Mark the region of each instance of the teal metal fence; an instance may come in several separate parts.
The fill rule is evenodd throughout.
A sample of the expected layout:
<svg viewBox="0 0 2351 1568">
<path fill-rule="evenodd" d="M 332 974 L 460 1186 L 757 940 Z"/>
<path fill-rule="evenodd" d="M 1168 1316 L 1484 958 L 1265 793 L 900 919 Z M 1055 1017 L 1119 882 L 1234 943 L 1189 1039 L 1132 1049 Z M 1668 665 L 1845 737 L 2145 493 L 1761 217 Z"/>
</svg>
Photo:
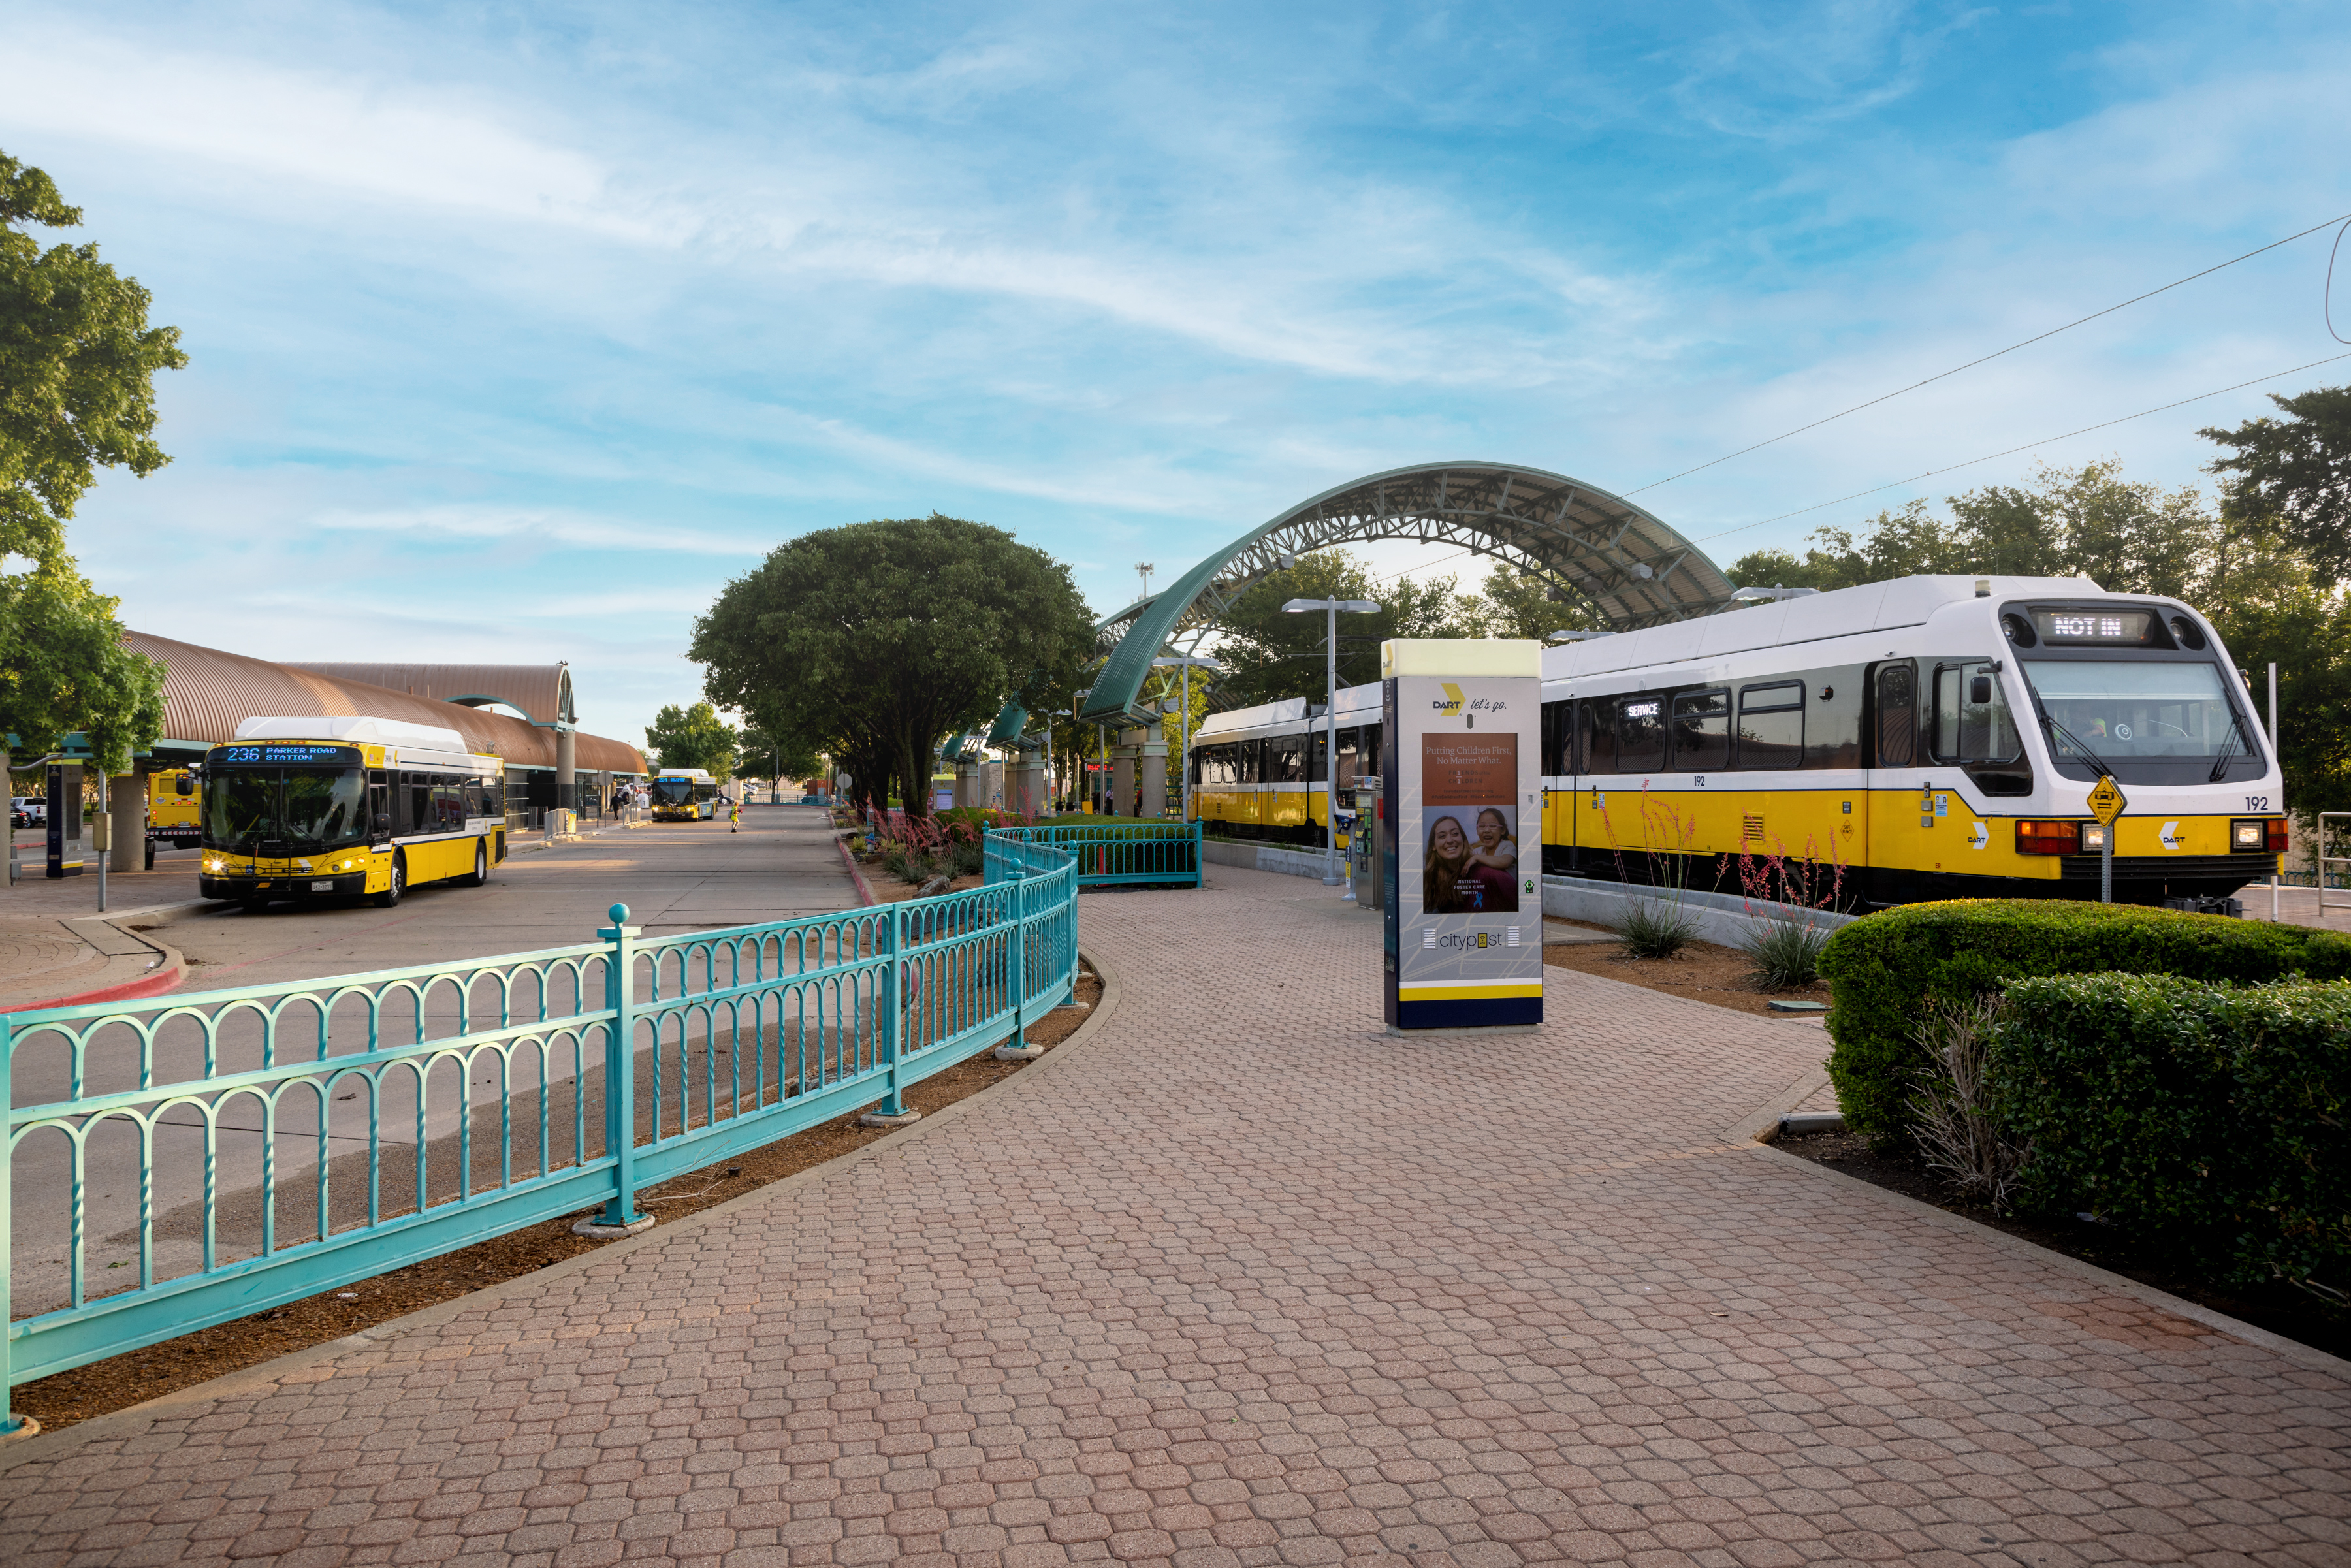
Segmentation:
<svg viewBox="0 0 2351 1568">
<path fill-rule="evenodd" d="M 1201 873 L 1201 823 L 1100 823 L 1082 825 L 1057 822 L 999 831 L 995 836 L 1065 850 L 1075 855 L 1081 885 L 1156 883 L 1199 886 Z"/>
<path fill-rule="evenodd" d="M 1 1016 L 0 1303 L 6 1387 L 303 1298 L 532 1224 L 599 1206 L 607 1223 L 635 1223 L 642 1192 L 690 1171 L 870 1104 L 896 1114 L 911 1085 L 995 1045 L 1022 1041 L 1028 1023 L 1069 998 L 1077 977 L 1077 858 L 1066 848 L 991 833 L 981 888 L 875 907 L 647 941 L 617 904 L 595 942 L 476 961 Z"/>
</svg>

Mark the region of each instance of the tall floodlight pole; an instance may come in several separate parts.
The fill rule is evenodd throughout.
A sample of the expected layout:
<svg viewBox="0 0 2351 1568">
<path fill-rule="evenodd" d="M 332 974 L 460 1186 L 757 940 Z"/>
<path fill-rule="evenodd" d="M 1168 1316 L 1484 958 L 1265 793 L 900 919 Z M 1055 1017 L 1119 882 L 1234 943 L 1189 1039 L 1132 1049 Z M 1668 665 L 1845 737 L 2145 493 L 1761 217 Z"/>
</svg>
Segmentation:
<svg viewBox="0 0 2351 1568">
<path fill-rule="evenodd" d="M 1191 821 L 1189 808 L 1190 782 L 1189 758 L 1191 725 L 1189 708 L 1189 670 L 1194 666 L 1221 673 L 1223 666 L 1216 660 L 1194 656 L 1164 656 L 1153 660 L 1153 667 L 1179 667 L 1182 695 L 1181 747 L 1182 751 L 1179 777 L 1180 821 L 1187 822 Z"/>
<path fill-rule="evenodd" d="M 1323 885 L 1338 885 L 1342 880 L 1338 869 L 1335 832 L 1337 813 L 1336 805 L 1335 697 L 1336 615 L 1340 612 L 1371 613 L 1383 608 L 1375 601 L 1332 600 L 1292 599 L 1281 607 L 1284 612 L 1326 612 L 1326 866 Z"/>
</svg>

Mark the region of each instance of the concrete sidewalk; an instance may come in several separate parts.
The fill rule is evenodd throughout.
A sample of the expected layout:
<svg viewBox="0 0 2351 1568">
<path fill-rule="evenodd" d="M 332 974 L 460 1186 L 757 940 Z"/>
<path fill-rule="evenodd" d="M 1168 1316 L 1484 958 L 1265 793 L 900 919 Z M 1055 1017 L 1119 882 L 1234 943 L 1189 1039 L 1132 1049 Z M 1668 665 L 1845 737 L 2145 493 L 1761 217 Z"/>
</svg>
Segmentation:
<svg viewBox="0 0 2351 1568">
<path fill-rule="evenodd" d="M 1082 938 L 1113 982 L 1089 1031 L 1006 1085 L 808 1176 L 386 1329 L 0 1453 L 0 1560 L 26 1565 L 187 1562 L 773 1564 L 905 1559 L 1019 1568 L 1069 1561 L 1167 1561 L 1191 1568 L 1371 1559 L 1494 1568 L 1516 1563 L 2343 1563 L 2351 1540 L 2351 1385 L 2340 1362 L 2235 1337 L 2087 1270 L 1732 1137 L 1732 1129 L 1818 1066 L 1822 1033 L 1556 969 L 1540 1034 L 1400 1041 L 1379 1029 L 1377 921 L 1292 878 L 1217 869 L 1205 891 L 1088 894 Z"/>
</svg>

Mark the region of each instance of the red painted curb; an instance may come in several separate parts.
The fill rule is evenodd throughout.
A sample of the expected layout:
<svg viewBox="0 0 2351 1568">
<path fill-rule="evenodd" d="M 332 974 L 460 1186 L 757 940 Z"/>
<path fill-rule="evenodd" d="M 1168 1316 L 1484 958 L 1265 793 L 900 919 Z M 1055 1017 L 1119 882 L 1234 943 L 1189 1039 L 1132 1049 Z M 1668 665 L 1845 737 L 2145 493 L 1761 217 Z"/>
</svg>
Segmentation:
<svg viewBox="0 0 2351 1568">
<path fill-rule="evenodd" d="M 134 999 L 163 994 L 176 988 L 185 977 L 183 968 L 176 964 L 131 981 L 76 995 L 12 1006 L 0 1010 L 9 1013 Z"/>
<path fill-rule="evenodd" d="M 847 846 L 845 839 L 836 836 L 836 845 L 864 905 L 874 906 L 878 901 Z"/>
</svg>

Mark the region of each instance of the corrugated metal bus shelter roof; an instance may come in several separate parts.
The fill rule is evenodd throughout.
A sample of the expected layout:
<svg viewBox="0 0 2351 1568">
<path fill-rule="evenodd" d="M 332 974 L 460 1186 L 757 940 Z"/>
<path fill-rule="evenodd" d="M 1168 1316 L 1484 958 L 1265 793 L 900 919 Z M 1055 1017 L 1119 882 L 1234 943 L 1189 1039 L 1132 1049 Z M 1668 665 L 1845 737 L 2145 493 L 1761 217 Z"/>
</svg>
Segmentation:
<svg viewBox="0 0 2351 1568">
<path fill-rule="evenodd" d="M 510 716 L 305 668 L 245 656 L 140 632 L 128 632 L 125 644 L 166 664 L 164 744 L 176 750 L 234 739 L 238 723 L 254 716 L 369 716 L 447 727 L 465 737 L 469 750 L 500 756 L 512 768 L 553 768 L 557 761 L 557 732 Z M 576 770 L 640 774 L 648 770 L 641 753 L 623 743 L 583 733 L 573 736 Z"/>
<path fill-rule="evenodd" d="M 569 727 L 577 721 L 569 663 L 523 665 L 420 663 L 299 662 L 290 666 L 345 680 L 470 707 L 496 702 L 515 707 L 536 725 Z"/>
</svg>

